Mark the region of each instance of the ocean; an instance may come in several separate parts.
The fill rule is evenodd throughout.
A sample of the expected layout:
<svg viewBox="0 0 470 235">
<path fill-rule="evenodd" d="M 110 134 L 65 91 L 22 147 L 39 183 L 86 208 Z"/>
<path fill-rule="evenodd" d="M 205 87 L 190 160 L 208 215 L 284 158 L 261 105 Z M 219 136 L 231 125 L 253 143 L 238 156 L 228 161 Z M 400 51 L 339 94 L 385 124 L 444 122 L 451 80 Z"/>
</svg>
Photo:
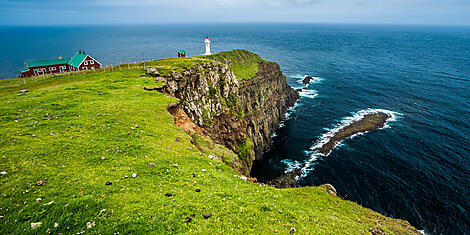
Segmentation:
<svg viewBox="0 0 470 235">
<path fill-rule="evenodd" d="M 16 77 L 24 65 L 24 61 L 72 56 L 77 50 L 84 50 L 104 65 L 171 57 L 176 57 L 178 50 L 185 49 L 190 56 L 202 54 L 204 50 L 204 37 L 210 36 L 214 52 L 241 48 L 252 51 L 271 61 L 279 63 L 290 85 L 295 88 L 305 87 L 301 81 L 306 75 L 315 78 L 301 93 L 301 97 L 286 115 L 286 120 L 272 137 L 274 142 L 263 161 L 256 162 L 252 174 L 260 180 L 269 180 L 296 167 L 302 167 L 301 185 L 307 186 L 331 183 L 337 190 L 339 196 L 392 217 L 408 220 L 414 226 L 428 234 L 470 234 L 470 27 L 382 25 L 312 24 L 168 24 L 153 25 L 42 27 L 0 27 L 0 78 Z M 387 112 L 392 116 L 383 129 L 357 135 L 342 142 L 327 156 L 316 153 L 313 148 L 349 122 L 359 119 L 363 115 L 378 110 Z"/>
</svg>

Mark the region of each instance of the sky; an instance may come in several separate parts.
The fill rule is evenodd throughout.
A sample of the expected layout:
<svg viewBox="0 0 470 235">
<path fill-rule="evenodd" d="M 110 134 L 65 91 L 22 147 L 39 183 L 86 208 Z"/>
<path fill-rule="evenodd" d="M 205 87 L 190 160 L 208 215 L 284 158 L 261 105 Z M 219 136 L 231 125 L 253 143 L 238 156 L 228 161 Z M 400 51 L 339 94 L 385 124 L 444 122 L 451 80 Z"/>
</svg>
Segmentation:
<svg viewBox="0 0 470 235">
<path fill-rule="evenodd" d="M 259 22 L 312 23 L 356 23 L 379 24 L 414 24 L 437 25 L 470 25 L 470 0 L 135 0 L 21 0 L 0 0 L 0 25 L 83 25 L 128 24 L 189 23 L 236 23 Z"/>
</svg>

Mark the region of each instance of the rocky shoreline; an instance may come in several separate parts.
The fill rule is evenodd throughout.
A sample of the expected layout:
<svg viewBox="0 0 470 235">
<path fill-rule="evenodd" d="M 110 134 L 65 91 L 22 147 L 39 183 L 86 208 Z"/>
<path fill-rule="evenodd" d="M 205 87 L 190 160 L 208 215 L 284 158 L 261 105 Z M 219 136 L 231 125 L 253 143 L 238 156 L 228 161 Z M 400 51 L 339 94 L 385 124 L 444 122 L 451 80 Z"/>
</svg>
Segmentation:
<svg viewBox="0 0 470 235">
<path fill-rule="evenodd" d="M 356 134 L 377 130 L 378 129 L 384 127 L 385 124 L 388 118 L 390 118 L 389 114 L 381 112 L 377 112 L 379 113 L 374 113 L 365 115 L 362 119 L 354 122 L 349 125 L 344 127 L 334 134 L 334 136 L 329 139 L 328 142 L 314 149 L 313 150 L 325 155 L 328 155 L 338 143 Z"/>
<path fill-rule="evenodd" d="M 389 114 L 382 112 L 378 112 L 365 115 L 359 120 L 355 121 L 344 127 L 340 129 L 325 143 L 313 149 L 315 151 L 323 155 L 328 155 L 340 142 L 357 134 L 373 131 L 384 127 L 387 121 L 391 117 Z M 298 187 L 296 178 L 302 175 L 301 169 L 305 166 L 305 162 L 303 165 L 297 168 L 292 171 L 282 175 L 266 183 L 273 185 L 278 188 L 287 188 Z"/>
</svg>

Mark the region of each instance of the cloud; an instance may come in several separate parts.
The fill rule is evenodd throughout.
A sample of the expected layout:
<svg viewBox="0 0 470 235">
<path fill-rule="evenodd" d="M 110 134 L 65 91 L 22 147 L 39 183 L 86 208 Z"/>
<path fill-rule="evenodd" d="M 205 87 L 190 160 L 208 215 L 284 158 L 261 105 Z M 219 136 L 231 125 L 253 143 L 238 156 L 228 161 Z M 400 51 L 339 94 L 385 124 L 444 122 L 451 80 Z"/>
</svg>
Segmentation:
<svg viewBox="0 0 470 235">
<path fill-rule="evenodd" d="M 437 24 L 448 23 L 463 24 L 470 21 L 470 0 L 79 0 L 0 0 L 0 24 L 77 24 L 118 23 L 151 23 L 174 22 L 332 22 L 355 23 L 420 23 Z"/>
<path fill-rule="evenodd" d="M 307 5 L 317 3 L 322 0 L 175 0 L 171 1 L 161 0 L 142 0 L 138 1 L 128 0 L 91 0 L 89 3 L 93 5 L 112 6 L 165 6 L 194 7 L 205 7 L 209 8 L 216 7 L 232 7 L 243 6 L 247 7 L 254 6 L 278 6 L 301 5 Z"/>
<path fill-rule="evenodd" d="M 290 2 L 296 5 L 309 5 L 321 3 L 321 0 L 290 0 Z"/>
</svg>

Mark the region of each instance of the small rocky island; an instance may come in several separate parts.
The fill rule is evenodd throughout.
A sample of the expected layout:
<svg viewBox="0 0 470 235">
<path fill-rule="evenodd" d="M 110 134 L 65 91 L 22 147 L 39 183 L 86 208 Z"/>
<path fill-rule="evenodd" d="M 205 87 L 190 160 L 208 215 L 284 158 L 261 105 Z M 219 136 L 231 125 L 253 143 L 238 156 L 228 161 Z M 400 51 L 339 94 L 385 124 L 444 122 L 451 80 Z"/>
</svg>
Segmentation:
<svg viewBox="0 0 470 235">
<path fill-rule="evenodd" d="M 336 145 L 338 143 L 345 139 L 346 139 L 356 134 L 361 133 L 372 131 L 376 130 L 383 127 L 390 116 L 389 114 L 382 112 L 378 112 L 365 115 L 363 118 L 348 125 L 344 127 L 335 133 L 333 137 L 332 137 L 324 144 L 318 147 L 314 150 L 322 154 L 327 155 L 331 152 Z"/>
<path fill-rule="evenodd" d="M 356 134 L 361 133 L 373 131 L 381 128 L 385 126 L 387 119 L 391 118 L 390 114 L 383 112 L 376 112 L 374 113 L 370 113 L 365 115 L 360 119 L 349 124 L 341 128 L 333 134 L 334 135 L 330 138 L 323 144 L 313 149 L 315 151 L 324 155 L 328 155 L 335 147 L 339 143 L 344 140 L 351 137 Z M 301 168 L 305 166 L 305 162 L 300 168 L 297 168 L 290 172 L 281 175 L 267 182 L 269 184 L 274 186 L 278 188 L 294 188 L 299 186 L 296 178 L 302 174 Z"/>
<path fill-rule="evenodd" d="M 303 84 L 308 85 L 311 81 L 312 79 L 313 81 L 313 77 L 311 76 L 306 76 L 302 81 Z"/>
</svg>

